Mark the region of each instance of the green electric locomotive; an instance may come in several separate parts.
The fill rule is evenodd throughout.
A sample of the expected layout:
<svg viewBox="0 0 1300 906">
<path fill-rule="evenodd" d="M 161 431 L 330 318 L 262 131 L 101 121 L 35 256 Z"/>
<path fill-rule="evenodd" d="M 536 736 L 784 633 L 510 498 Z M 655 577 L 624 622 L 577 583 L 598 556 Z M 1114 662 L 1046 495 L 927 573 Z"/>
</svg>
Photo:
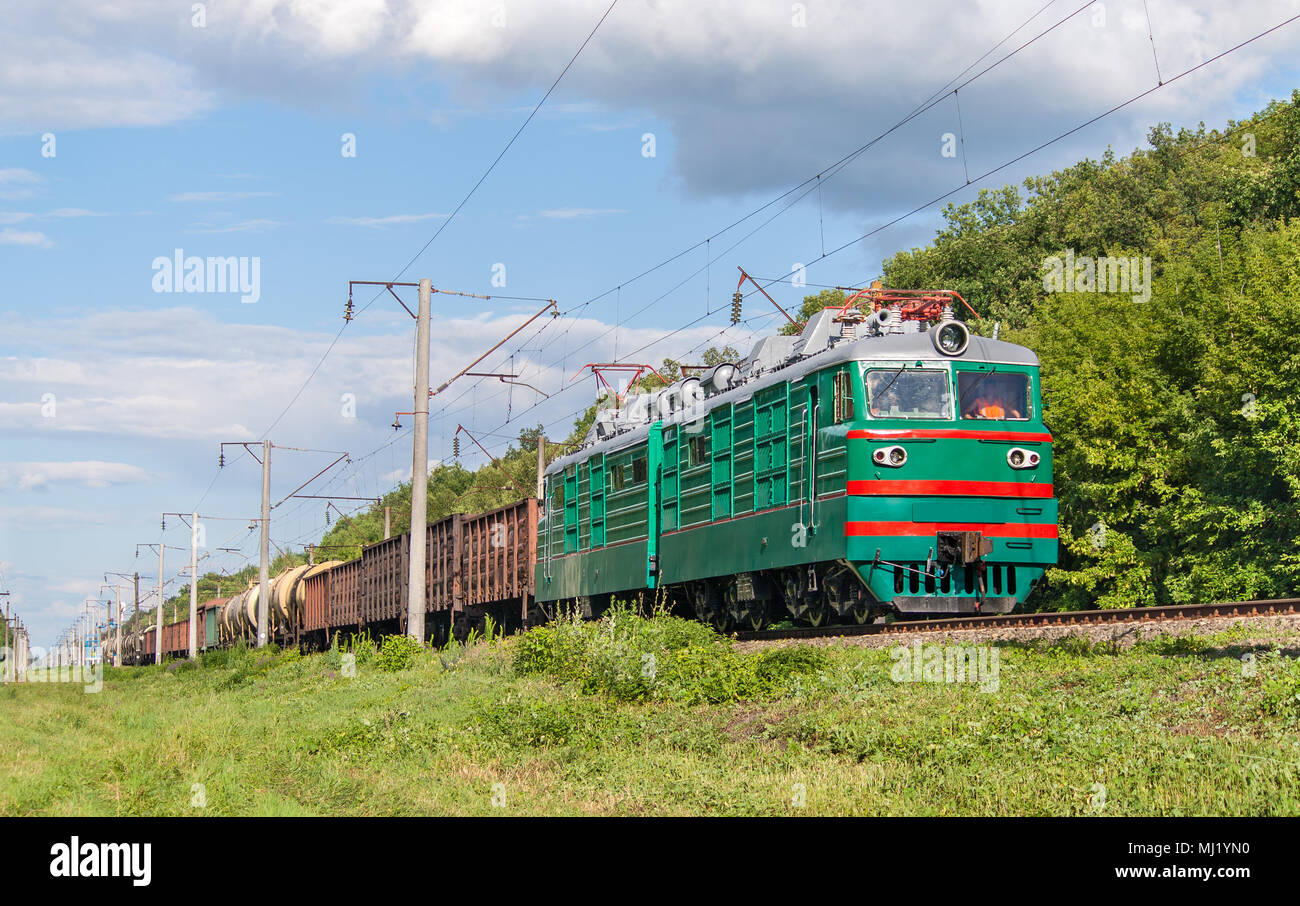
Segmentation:
<svg viewBox="0 0 1300 906">
<path fill-rule="evenodd" d="M 828 309 L 811 318 L 799 336 L 766 337 L 740 362 L 723 364 L 600 413 L 581 449 L 548 465 L 538 535 L 535 594 L 540 604 L 568 604 L 594 615 L 615 598 L 655 599 L 691 607 L 697 617 L 721 628 L 757 628 L 785 618 L 816 625 L 834 621 L 866 622 L 887 615 L 1005 613 L 1022 603 L 1057 556 L 1057 506 L 1052 487 L 1051 436 L 1043 424 L 1037 357 L 1025 347 L 972 335 L 951 310 L 958 294 L 871 289 L 863 293 L 873 310 Z"/>
</svg>

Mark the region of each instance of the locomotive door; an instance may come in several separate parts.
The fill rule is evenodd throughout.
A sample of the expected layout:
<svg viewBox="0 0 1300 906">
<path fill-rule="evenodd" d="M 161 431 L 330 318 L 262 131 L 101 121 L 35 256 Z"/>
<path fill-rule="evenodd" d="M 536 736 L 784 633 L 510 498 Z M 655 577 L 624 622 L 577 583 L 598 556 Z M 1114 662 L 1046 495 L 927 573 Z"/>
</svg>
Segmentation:
<svg viewBox="0 0 1300 906">
<path fill-rule="evenodd" d="M 788 500 L 790 504 L 798 504 L 800 525 L 808 526 L 806 518 L 811 500 L 812 451 L 814 447 L 815 429 L 813 422 L 812 402 L 816 396 L 816 390 L 805 385 L 792 385 L 789 392 L 788 415 L 788 432 L 789 438 L 788 471 L 789 475 Z"/>
<path fill-rule="evenodd" d="M 650 427 L 647 442 L 647 535 L 646 588 L 657 588 L 660 569 L 659 562 L 659 537 L 661 526 L 660 511 L 661 489 L 664 458 L 663 429 L 662 422 L 656 422 Z"/>
<path fill-rule="evenodd" d="M 806 387 L 807 394 L 804 421 L 803 419 L 805 452 L 804 469 L 804 497 L 808 502 L 808 527 L 810 534 L 815 533 L 817 525 L 816 521 L 818 438 L 818 421 L 820 412 L 816 380 L 815 376 Z"/>
</svg>

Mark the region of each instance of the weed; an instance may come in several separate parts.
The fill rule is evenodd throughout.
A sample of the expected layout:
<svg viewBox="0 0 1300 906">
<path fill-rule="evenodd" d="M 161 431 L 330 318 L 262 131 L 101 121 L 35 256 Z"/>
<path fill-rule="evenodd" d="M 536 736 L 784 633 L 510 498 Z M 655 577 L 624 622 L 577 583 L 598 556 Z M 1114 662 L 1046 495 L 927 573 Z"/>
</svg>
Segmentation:
<svg viewBox="0 0 1300 906">
<path fill-rule="evenodd" d="M 731 642 L 700 623 L 664 615 L 645 617 L 622 605 L 614 605 L 596 622 L 586 622 L 569 614 L 552 623 L 529 631 L 515 642 L 513 668 L 522 675 L 541 674 L 575 685 L 586 694 L 604 693 L 620 700 L 666 699 L 692 704 L 769 698 L 783 690 L 792 676 L 818 671 L 826 666 L 826 657 L 820 650 L 801 646 L 777 649 L 759 654 L 740 654 Z"/>
<path fill-rule="evenodd" d="M 424 645 L 407 635 L 391 635 L 383 638 L 375 659 L 376 666 L 381 670 L 388 672 L 395 672 L 408 669 L 414 665 L 418 656 L 424 651 Z"/>
</svg>

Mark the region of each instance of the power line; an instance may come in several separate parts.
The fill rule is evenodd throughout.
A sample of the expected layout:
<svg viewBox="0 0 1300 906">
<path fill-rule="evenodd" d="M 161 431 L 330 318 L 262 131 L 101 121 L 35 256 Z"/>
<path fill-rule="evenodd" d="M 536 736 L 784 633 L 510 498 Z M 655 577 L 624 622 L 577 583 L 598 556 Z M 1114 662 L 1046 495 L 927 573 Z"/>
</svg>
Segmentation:
<svg viewBox="0 0 1300 906">
<path fill-rule="evenodd" d="M 451 213 L 440 225 L 431 237 L 421 248 L 399 271 L 392 279 L 396 282 L 421 257 L 464 207 L 513 145 L 551 95 L 619 1 L 613 0 L 591 31 L 554 81 L 501 151 Z M 260 439 L 265 439 L 284 417 L 301 396 L 337 344 L 350 321 L 346 320 L 304 382 L 285 408 L 262 434 Z M 384 291 L 380 290 L 358 313 L 363 312 L 373 305 Z"/>
<path fill-rule="evenodd" d="M 432 236 L 425 244 L 398 273 L 393 279 L 397 280 L 419 259 L 470 199 L 513 145 L 551 95 L 617 4 L 618 0 L 613 0 L 574 54 L 505 146 L 449 216 L 445 219 Z"/>
<path fill-rule="evenodd" d="M 1162 82 L 1135 95 L 1127 100 L 984 172 L 971 179 L 970 184 L 977 183 L 1093 124 L 1204 67 L 1300 19 L 1298 14 L 1226 50 L 1195 65 Z M 815 264 L 856 244 L 946 199 L 968 186 L 964 183 L 857 237 L 823 254 L 808 264 Z M 702 321 L 707 316 L 701 316 L 650 343 L 625 354 L 630 357 Z M 771 281 L 770 285 L 794 275 L 795 271 L 790 271 L 781 277 Z M 507 423 L 527 414 L 535 405 L 511 419 Z M 582 349 L 593 340 L 577 348 Z"/>
<path fill-rule="evenodd" d="M 899 121 L 816 174 L 702 240 L 587 301 L 565 311 L 563 315 L 574 313 L 613 293 L 621 294 L 623 286 L 630 284 L 703 246 L 710 248 L 711 242 L 775 204 L 804 188 L 794 200 L 717 256 L 706 256 L 706 263 L 670 289 L 632 314 L 628 320 L 639 316 L 702 273 L 708 274 L 712 264 L 724 257 L 816 189 L 820 196 L 822 180 L 835 175 L 877 143 L 909 122 L 931 109 L 947 96 L 949 88 L 1033 21 L 1057 0 L 1049 0 L 1026 20 Z M 974 75 L 952 88 L 952 95 L 976 81 L 1039 40 L 1092 5 L 1091 0 L 1072 11 Z M 616 324 L 567 354 L 585 349 L 617 330 L 622 318 Z M 569 327 L 562 336 L 567 336 Z"/>
<path fill-rule="evenodd" d="M 663 294 L 631 315 L 629 320 L 642 314 L 701 273 L 708 274 L 712 264 L 728 254 L 805 197 L 815 188 L 820 196 L 822 180 L 834 175 L 879 141 L 930 109 L 946 96 L 950 87 L 1046 11 L 1057 0 L 1049 0 L 1032 15 L 954 77 L 900 121 L 816 174 L 702 240 L 606 291 L 561 313 L 566 316 L 583 309 L 611 293 L 620 293 L 623 286 L 632 283 L 704 245 L 709 250 L 713 241 L 742 223 L 803 188 L 809 187 L 783 209 L 716 256 L 706 255 L 706 264 Z M 952 93 L 972 83 L 1037 41 L 1090 6 L 1091 1 L 1077 8 L 953 89 Z M 616 324 L 574 350 L 568 350 L 566 355 L 586 348 L 618 329 L 621 319 Z M 453 405 L 472 390 L 467 389 L 449 403 Z M 571 324 L 560 337 L 565 337 L 571 329 Z"/>
</svg>

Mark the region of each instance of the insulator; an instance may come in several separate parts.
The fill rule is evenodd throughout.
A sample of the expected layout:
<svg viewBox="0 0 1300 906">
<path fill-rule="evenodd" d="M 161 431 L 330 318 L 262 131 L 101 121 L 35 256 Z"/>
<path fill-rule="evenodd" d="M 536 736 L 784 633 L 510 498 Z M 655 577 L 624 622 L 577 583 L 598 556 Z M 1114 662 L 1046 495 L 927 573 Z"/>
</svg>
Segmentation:
<svg viewBox="0 0 1300 906">
<path fill-rule="evenodd" d="M 325 519 L 327 526 L 330 525 L 330 513 L 328 503 L 325 509 Z"/>
<path fill-rule="evenodd" d="M 452 445 L 453 457 L 458 459 L 460 455 L 460 442 L 458 436 L 454 436 Z"/>
<path fill-rule="evenodd" d="M 344 321 L 350 321 L 354 319 L 353 306 L 353 297 L 350 289 L 348 298 L 345 307 Z"/>
<path fill-rule="evenodd" d="M 224 456 L 224 451 L 221 451 L 219 455 L 219 468 L 224 468 L 225 463 Z"/>
<path fill-rule="evenodd" d="M 742 306 L 743 302 L 743 297 L 741 292 L 737 291 L 733 296 L 732 300 L 731 315 L 731 324 L 735 325 L 739 323 L 741 319 Z"/>
</svg>

